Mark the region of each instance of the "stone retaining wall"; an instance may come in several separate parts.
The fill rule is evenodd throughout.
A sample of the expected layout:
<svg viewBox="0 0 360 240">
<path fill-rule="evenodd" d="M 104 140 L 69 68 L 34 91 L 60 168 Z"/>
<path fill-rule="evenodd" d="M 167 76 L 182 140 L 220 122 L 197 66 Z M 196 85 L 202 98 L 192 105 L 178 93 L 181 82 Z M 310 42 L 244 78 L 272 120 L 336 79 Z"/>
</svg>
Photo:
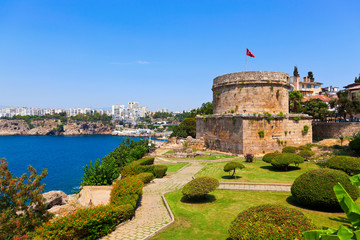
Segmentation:
<svg viewBox="0 0 360 240">
<path fill-rule="evenodd" d="M 328 138 L 338 138 L 340 134 L 344 137 L 351 137 L 355 134 L 359 132 L 360 132 L 360 122 L 314 122 L 313 125 L 313 133 L 314 139 L 321 138 L 319 139 Z"/>
</svg>

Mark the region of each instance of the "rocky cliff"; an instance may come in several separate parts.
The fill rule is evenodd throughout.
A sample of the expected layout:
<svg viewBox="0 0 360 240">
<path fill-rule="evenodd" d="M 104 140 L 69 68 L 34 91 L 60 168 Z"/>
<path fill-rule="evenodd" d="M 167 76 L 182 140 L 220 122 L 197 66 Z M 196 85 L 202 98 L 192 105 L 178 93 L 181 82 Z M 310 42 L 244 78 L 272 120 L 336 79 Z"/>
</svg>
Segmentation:
<svg viewBox="0 0 360 240">
<path fill-rule="evenodd" d="M 48 120 L 32 121 L 30 125 L 22 120 L 10 120 L 0 119 L 0 135 L 81 135 L 104 134 L 111 134 L 112 130 L 111 125 L 105 125 L 101 122 L 69 122 L 65 124 L 61 123 L 60 120 Z"/>
</svg>

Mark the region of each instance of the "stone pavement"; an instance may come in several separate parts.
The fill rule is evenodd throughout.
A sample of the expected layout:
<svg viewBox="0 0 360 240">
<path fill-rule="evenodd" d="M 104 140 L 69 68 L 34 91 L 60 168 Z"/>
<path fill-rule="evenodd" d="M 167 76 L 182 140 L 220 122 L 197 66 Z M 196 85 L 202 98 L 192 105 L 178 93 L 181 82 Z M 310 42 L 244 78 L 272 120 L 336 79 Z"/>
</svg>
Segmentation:
<svg viewBox="0 0 360 240">
<path fill-rule="evenodd" d="M 195 174 L 205 166 L 196 162 L 195 163 L 189 164 L 175 174 L 168 178 L 155 179 L 153 183 L 146 185 L 143 189 L 143 195 L 139 206 L 136 211 L 134 219 L 118 226 L 112 233 L 102 238 L 104 240 L 123 240 L 148 239 L 164 227 L 169 224 L 172 220 L 162 199 L 162 194 L 166 192 L 173 191 L 179 189 L 192 179 L 193 175 Z"/>
</svg>

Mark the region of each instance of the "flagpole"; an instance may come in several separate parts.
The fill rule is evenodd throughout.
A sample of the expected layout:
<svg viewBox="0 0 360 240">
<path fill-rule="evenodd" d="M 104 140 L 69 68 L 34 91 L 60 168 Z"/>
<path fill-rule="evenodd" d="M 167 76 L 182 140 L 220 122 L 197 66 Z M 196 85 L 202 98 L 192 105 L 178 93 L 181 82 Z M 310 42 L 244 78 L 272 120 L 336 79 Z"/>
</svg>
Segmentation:
<svg viewBox="0 0 360 240">
<path fill-rule="evenodd" d="M 247 70 L 247 54 L 245 54 L 246 62 L 245 69 L 245 73 Z"/>
</svg>

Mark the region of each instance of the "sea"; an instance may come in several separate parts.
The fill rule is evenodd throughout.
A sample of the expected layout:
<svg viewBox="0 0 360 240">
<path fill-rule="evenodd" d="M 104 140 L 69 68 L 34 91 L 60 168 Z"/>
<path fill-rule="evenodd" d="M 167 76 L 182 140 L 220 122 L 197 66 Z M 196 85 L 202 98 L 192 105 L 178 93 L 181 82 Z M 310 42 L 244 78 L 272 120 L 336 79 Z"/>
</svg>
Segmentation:
<svg viewBox="0 0 360 240">
<path fill-rule="evenodd" d="M 91 161 L 94 163 L 96 159 L 101 158 L 109 153 L 124 141 L 127 137 L 122 136 L 102 135 L 86 135 L 82 136 L 0 136 L 0 158 L 4 158 L 8 161 L 9 168 L 13 175 L 20 176 L 24 173 L 28 173 L 27 167 L 31 164 L 37 171 L 39 175 L 45 167 L 49 173 L 42 181 L 45 185 L 45 191 L 60 190 L 67 194 L 71 194 L 80 188 L 80 183 L 84 174 L 83 167 Z M 132 140 L 137 141 L 143 139 L 138 137 L 128 137 Z"/>
</svg>

